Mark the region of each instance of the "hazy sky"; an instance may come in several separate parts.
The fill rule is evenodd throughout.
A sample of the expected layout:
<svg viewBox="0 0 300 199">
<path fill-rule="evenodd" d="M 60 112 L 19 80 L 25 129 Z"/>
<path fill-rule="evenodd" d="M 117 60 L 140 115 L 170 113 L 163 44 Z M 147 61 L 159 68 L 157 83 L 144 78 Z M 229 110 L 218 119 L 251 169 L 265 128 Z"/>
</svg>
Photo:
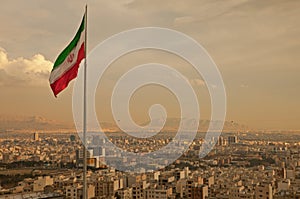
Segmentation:
<svg viewBox="0 0 300 199">
<path fill-rule="evenodd" d="M 88 44 L 89 50 L 93 49 L 97 44 L 112 35 L 128 29 L 149 26 L 156 26 L 174 29 L 182 32 L 192 37 L 204 46 L 218 66 L 223 77 L 226 88 L 228 100 L 227 120 L 233 120 L 257 128 L 263 128 L 300 129 L 300 19 L 300 1 L 296 0 L 205 0 L 166 0 L 162 1 L 154 0 L 95 0 L 88 1 L 89 9 L 89 31 Z M 0 91 L 0 114 L 23 115 L 40 115 L 50 119 L 54 119 L 68 122 L 72 122 L 72 90 L 73 84 L 56 99 L 51 92 L 48 81 L 49 73 L 56 57 L 72 38 L 81 20 L 84 10 L 85 1 L 64 0 L 60 1 L 32 0 L 21 1 L 11 0 L 1 2 L 0 11 Z M 105 77 L 99 86 L 99 90 L 97 94 L 97 106 L 99 114 L 104 121 L 111 121 L 109 96 L 114 83 L 122 73 L 138 64 L 152 62 L 161 62 L 174 67 L 187 76 L 192 83 L 199 98 L 201 111 L 201 119 L 209 118 L 210 114 L 209 100 L 206 88 L 199 76 L 195 75 L 189 64 L 170 54 L 150 50 L 130 54 L 115 62 L 107 72 Z M 132 113 L 135 120 L 140 123 L 147 120 L 147 110 L 151 104 L 159 102 L 166 105 L 170 117 L 177 117 L 179 112 L 178 105 L 174 97 L 164 89 L 149 86 L 141 89 L 133 98 Z"/>
</svg>

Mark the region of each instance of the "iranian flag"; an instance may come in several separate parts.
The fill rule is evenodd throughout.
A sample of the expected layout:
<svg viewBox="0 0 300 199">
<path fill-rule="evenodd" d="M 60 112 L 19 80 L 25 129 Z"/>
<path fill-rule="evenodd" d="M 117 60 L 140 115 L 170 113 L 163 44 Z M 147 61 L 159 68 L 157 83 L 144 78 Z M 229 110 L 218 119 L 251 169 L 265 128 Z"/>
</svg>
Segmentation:
<svg viewBox="0 0 300 199">
<path fill-rule="evenodd" d="M 77 77 L 78 69 L 81 62 L 85 57 L 85 16 L 84 16 L 81 23 L 80 27 L 75 36 L 68 46 L 62 51 L 58 57 L 55 62 L 49 78 L 51 88 L 55 96 L 55 97 L 63 90 L 67 87 L 70 81 Z"/>
</svg>

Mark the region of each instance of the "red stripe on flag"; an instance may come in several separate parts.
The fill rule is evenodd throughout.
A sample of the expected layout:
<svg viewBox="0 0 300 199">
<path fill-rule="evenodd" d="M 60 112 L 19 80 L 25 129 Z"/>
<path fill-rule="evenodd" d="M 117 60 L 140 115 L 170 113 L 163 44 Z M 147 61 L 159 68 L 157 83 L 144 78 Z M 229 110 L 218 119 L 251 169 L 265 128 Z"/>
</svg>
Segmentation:
<svg viewBox="0 0 300 199">
<path fill-rule="evenodd" d="M 66 72 L 58 79 L 53 83 L 50 86 L 56 98 L 58 94 L 67 87 L 70 81 L 77 77 L 78 71 L 79 66 L 81 61 L 85 58 L 84 47 L 84 43 L 83 43 L 80 48 L 78 52 L 77 60 L 75 64 Z"/>
</svg>

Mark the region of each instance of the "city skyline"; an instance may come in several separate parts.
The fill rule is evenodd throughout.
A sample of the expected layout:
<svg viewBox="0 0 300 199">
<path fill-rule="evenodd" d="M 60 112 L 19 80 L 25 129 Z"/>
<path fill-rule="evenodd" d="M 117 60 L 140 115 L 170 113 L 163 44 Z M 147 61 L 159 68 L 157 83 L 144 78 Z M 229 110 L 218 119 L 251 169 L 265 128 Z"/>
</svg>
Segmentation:
<svg viewBox="0 0 300 199">
<path fill-rule="evenodd" d="M 227 120 L 247 125 L 252 128 L 263 129 L 300 129 L 300 111 L 298 107 L 300 82 L 299 75 L 300 31 L 299 12 L 300 2 L 291 0 L 281 1 L 275 0 L 264 2 L 257 0 L 251 1 L 245 0 L 241 1 L 233 0 L 224 2 L 215 0 L 211 1 L 199 1 L 193 0 L 185 2 L 177 1 L 133 1 L 125 0 L 116 2 L 110 1 L 88 1 L 89 7 L 89 36 L 88 47 L 90 52 L 100 42 L 112 35 L 133 28 L 151 26 L 163 27 L 177 30 L 190 36 L 204 46 L 216 63 L 223 77 L 227 93 Z M 1 110 L 0 115 L 38 115 L 53 120 L 72 123 L 72 93 L 73 81 L 70 88 L 63 92 L 57 99 L 53 97 L 48 80 L 51 68 L 56 57 L 69 41 L 75 32 L 83 13 L 85 2 L 62 1 L 59 6 L 53 2 L 29 0 L 25 2 L 8 1 L 2 3 L 0 10 L 0 21 L 3 27 L 0 31 L 0 68 Z M 163 52 L 149 50 L 129 54 L 114 62 L 106 73 L 106 77 L 100 82 L 97 94 L 97 109 L 99 118 L 103 121 L 112 122 L 112 116 L 110 110 L 110 94 L 115 83 L 122 74 L 134 66 L 142 63 L 155 62 L 161 62 L 175 68 L 186 75 L 195 90 L 200 102 L 201 119 L 208 119 L 210 115 L 209 97 L 205 84 L 200 76 L 195 74 L 190 65 L 176 56 Z M 148 115 L 148 108 L 154 103 L 160 103 L 165 106 L 171 118 L 178 117 L 180 113 L 176 99 L 170 92 L 160 87 L 150 86 L 140 89 L 133 97 L 131 105 L 133 117 L 137 123 L 142 124 L 149 120 Z"/>
<path fill-rule="evenodd" d="M 140 162 L 135 159 L 126 157 L 114 150 L 102 146 L 107 140 L 102 139 L 95 134 L 88 138 L 92 143 L 87 149 L 88 155 L 87 160 L 89 169 L 87 173 L 88 189 L 88 198 L 137 199 L 152 199 L 156 198 L 163 199 L 215 199 L 219 198 L 236 199 L 244 198 L 253 199 L 296 199 L 300 197 L 300 156 L 299 152 L 300 140 L 300 134 L 244 132 L 240 134 L 234 133 L 226 133 L 218 138 L 213 150 L 204 159 L 198 156 L 205 142 L 204 137 L 205 133 L 199 133 L 185 153 L 179 158 L 166 167 L 161 168 L 159 163 L 147 158 Z M 0 133 L 0 161 L 0 198 L 56 198 L 81 199 L 83 190 L 82 183 L 83 179 L 82 166 L 83 157 L 81 140 L 76 133 L 57 133 Z M 162 134 L 150 139 L 141 139 L 123 135 L 119 133 L 114 133 L 109 136 L 110 142 L 127 151 L 146 154 L 155 151 L 171 141 L 173 137 L 172 133 Z M 129 164 L 124 170 L 119 170 L 119 166 L 113 168 L 109 161 L 116 161 L 122 164 Z M 166 157 L 155 157 L 165 162 Z M 137 172 L 128 172 L 136 166 Z M 179 143 L 177 147 L 183 147 Z M 145 173 L 149 168 L 150 172 Z"/>
</svg>

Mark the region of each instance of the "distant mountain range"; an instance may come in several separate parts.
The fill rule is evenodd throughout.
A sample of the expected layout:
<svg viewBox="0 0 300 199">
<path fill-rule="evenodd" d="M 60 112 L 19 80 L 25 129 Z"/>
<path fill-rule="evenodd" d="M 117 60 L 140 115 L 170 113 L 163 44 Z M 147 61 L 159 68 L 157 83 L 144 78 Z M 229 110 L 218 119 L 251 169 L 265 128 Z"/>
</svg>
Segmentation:
<svg viewBox="0 0 300 199">
<path fill-rule="evenodd" d="M 34 130 L 41 131 L 74 131 L 75 128 L 73 124 L 68 124 L 52 120 L 50 120 L 40 116 L 16 116 L 0 115 L 0 132 L 19 131 L 36 131 Z M 225 121 L 223 131 L 227 132 L 230 131 L 243 131 L 250 129 L 246 125 L 242 125 L 232 121 Z M 163 131 L 173 132 L 177 131 L 180 122 L 180 118 L 168 118 L 163 129 Z M 117 132 L 121 130 L 115 124 L 107 122 L 101 122 L 101 126 L 105 131 L 110 132 Z M 210 123 L 210 120 L 200 120 L 198 131 L 206 131 Z M 160 123 L 157 121 L 153 121 L 154 125 Z M 190 123 L 193 121 L 188 120 L 186 122 Z M 141 125 L 148 125 L 145 123 Z"/>
<path fill-rule="evenodd" d="M 235 121 L 225 121 L 224 124 L 223 131 L 241 131 L 248 130 L 249 128 L 248 126 L 234 122 Z M 177 131 L 178 128 L 181 120 L 179 119 L 181 118 L 168 118 L 163 129 L 165 131 Z M 210 120 L 200 120 L 198 128 L 198 131 L 207 131 L 210 124 Z M 192 126 L 194 122 L 190 119 L 191 120 L 186 119 L 188 120 L 183 120 L 187 125 L 187 126 L 191 125 Z M 219 121 L 214 121 L 214 123 L 217 123 Z M 154 121 L 153 123 L 155 124 L 156 122 Z M 145 124 L 142 125 L 146 125 L 146 122 Z"/>
<path fill-rule="evenodd" d="M 49 131 L 53 130 L 72 129 L 73 127 L 74 126 L 60 122 L 52 120 L 50 120 L 40 116 L 18 116 L 4 115 L 0 115 L 0 131 L 20 131 L 25 130 L 23 131 L 30 130 L 42 130 Z"/>
</svg>

